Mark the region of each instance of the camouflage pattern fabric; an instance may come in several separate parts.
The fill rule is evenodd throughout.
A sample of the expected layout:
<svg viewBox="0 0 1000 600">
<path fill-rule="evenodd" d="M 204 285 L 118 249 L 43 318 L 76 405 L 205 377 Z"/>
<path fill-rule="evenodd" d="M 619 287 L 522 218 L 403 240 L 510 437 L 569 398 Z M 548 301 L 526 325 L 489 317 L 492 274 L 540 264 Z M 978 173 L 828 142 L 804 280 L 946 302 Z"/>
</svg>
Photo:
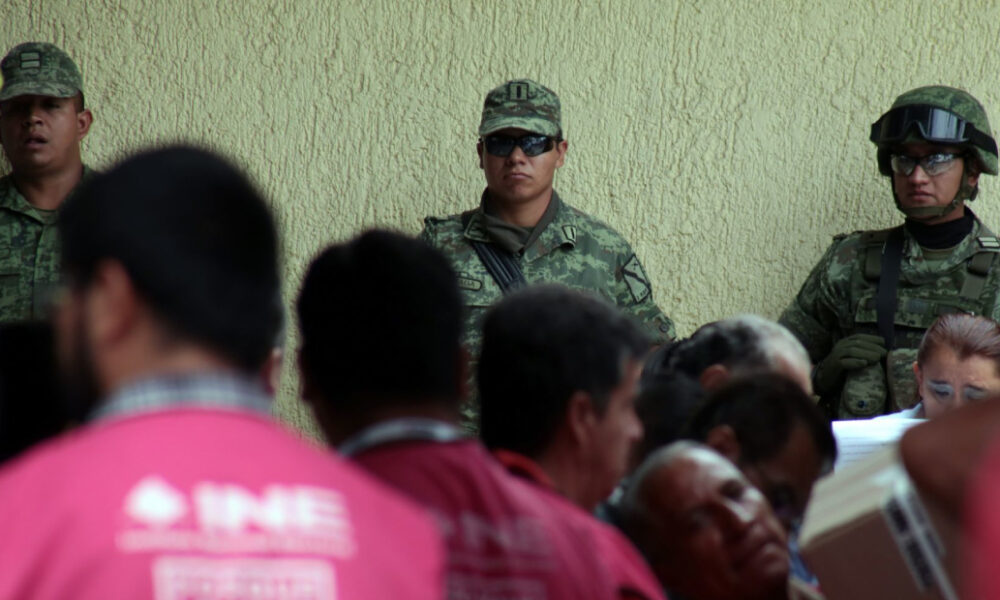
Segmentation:
<svg viewBox="0 0 1000 600">
<path fill-rule="evenodd" d="M 631 247 L 614 229 L 594 218 L 566 204 L 554 192 L 552 201 L 560 204 L 553 220 L 530 246 L 526 248 L 519 261 L 526 283 L 558 283 L 602 296 L 636 319 L 654 343 L 661 344 L 675 338 L 674 324 L 654 302 L 649 280 Z M 479 258 L 470 241 L 491 242 L 484 225 L 483 205 L 469 213 L 468 225 L 463 227 L 463 214 L 443 218 L 427 217 L 420 238 L 448 256 L 457 276 L 466 309 L 464 341 L 475 363 L 480 348 L 482 322 L 488 308 L 503 297 L 501 289 Z M 467 425 L 478 421 L 478 411 L 473 399 L 463 410 Z"/>
<path fill-rule="evenodd" d="M 72 97 L 83 91 L 82 76 L 74 61 L 63 51 L 52 43 L 38 42 L 29 42 L 14 46 L 0 62 L 3 84 L 0 88 L 0 102 L 22 95 L 37 95 L 64 98 Z"/>
<path fill-rule="evenodd" d="M 561 119 L 561 106 L 558 97 L 552 90 L 530 79 L 519 79 L 506 82 L 490 91 L 486 96 L 478 135 L 483 136 L 507 128 L 517 128 L 552 137 L 562 136 Z"/>
<path fill-rule="evenodd" d="M 60 262 L 57 229 L 55 221 L 36 210 L 19 192 L 9 175 L 0 178 L 0 322 L 47 318 L 60 282 Z M 85 166 L 83 178 L 89 177 L 92 172 Z"/>
<path fill-rule="evenodd" d="M 978 239 L 985 229 L 977 218 L 971 233 L 942 260 L 929 260 L 920 246 L 905 229 L 895 320 L 895 348 L 884 363 L 848 372 L 841 388 L 822 395 L 821 401 L 841 419 L 864 418 L 913 406 L 917 401 L 912 364 L 924 332 L 939 315 L 954 312 L 980 314 L 996 319 L 1000 316 L 1000 257 L 996 260 L 978 297 L 967 298 L 959 294 L 970 274 L 967 263 L 981 248 Z M 836 342 L 855 333 L 878 335 L 876 301 L 878 281 L 865 278 L 866 253 L 873 240 L 884 236 L 884 232 L 859 232 L 838 236 L 811 272 L 795 299 L 784 311 L 779 322 L 793 332 L 805 346 L 813 362 L 818 363 L 827 356 Z"/>
</svg>

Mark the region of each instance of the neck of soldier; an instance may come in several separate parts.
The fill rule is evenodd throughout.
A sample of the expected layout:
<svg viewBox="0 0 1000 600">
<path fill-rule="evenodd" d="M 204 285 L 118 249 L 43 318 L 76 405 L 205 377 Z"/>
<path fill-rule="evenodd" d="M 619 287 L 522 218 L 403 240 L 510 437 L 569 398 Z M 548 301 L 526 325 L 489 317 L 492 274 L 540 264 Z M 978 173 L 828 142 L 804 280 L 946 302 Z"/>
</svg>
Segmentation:
<svg viewBox="0 0 1000 600">
<path fill-rule="evenodd" d="M 54 172 L 42 172 L 26 174 L 22 172 L 13 172 L 12 177 L 18 190 L 31 205 L 42 210 L 56 210 L 79 183 L 83 174 L 83 166 L 81 161 L 77 160 L 70 167 Z"/>
<path fill-rule="evenodd" d="M 490 214 L 501 219 L 505 222 L 519 227 L 532 228 L 536 226 L 544 214 L 552 198 L 553 190 L 550 186 L 545 192 L 534 198 L 523 201 L 500 200 L 496 195 L 490 192 L 487 202 Z"/>
</svg>

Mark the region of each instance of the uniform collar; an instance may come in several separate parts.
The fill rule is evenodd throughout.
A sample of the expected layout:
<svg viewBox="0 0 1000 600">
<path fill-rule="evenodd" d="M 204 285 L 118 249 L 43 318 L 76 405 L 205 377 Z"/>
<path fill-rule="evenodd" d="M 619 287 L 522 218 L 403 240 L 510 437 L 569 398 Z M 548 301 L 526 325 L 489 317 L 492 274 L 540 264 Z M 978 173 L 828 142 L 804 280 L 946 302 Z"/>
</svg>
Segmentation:
<svg viewBox="0 0 1000 600">
<path fill-rule="evenodd" d="M 979 240 L 980 236 L 987 235 L 981 222 L 973 213 L 974 222 L 971 232 L 958 243 L 943 264 L 935 268 L 935 272 L 939 272 L 963 263 L 981 249 Z M 924 260 L 924 251 L 908 228 L 904 227 L 904 239 L 903 256 L 913 264 L 921 264 Z"/>
<path fill-rule="evenodd" d="M 466 434 L 456 426 L 439 420 L 424 418 L 400 418 L 381 422 L 366 428 L 346 440 L 338 446 L 338 451 L 345 456 L 352 456 L 362 453 L 375 447 L 397 442 L 422 441 L 426 442 L 445 443 L 463 440 L 467 438 Z"/>
<path fill-rule="evenodd" d="M 41 223 L 45 223 L 44 219 L 19 191 L 15 185 L 12 174 L 8 174 L 0 179 L 0 209 L 7 209 L 27 216 Z M 84 164 L 81 178 L 73 192 L 80 188 L 80 183 L 85 181 L 94 175 L 94 171 Z"/>
<path fill-rule="evenodd" d="M 557 211 L 552 220 L 536 238 L 525 250 L 523 257 L 525 261 L 531 261 L 548 254 L 556 248 L 564 247 L 570 249 L 576 246 L 579 221 L 576 211 L 564 203 L 554 189 L 551 201 L 557 203 Z M 479 207 L 473 211 L 464 229 L 463 235 L 467 240 L 472 241 L 490 243 L 491 240 L 486 230 L 484 216 L 486 191 L 484 190 Z"/>
<path fill-rule="evenodd" d="M 557 490 L 552 479 L 537 462 L 526 456 L 506 449 L 497 449 L 492 452 L 499 462 L 504 466 L 507 471 L 516 476 L 527 480 L 553 491 Z"/>
</svg>

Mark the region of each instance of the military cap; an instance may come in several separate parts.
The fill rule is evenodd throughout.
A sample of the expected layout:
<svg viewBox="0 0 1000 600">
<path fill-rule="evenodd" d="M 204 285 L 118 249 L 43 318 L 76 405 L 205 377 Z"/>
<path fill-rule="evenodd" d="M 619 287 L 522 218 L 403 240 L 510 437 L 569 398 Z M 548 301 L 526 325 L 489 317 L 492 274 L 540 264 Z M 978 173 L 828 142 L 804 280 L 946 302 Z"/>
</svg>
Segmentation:
<svg viewBox="0 0 1000 600">
<path fill-rule="evenodd" d="M 485 100 L 478 135 L 483 136 L 507 128 L 517 128 L 547 136 L 558 137 L 562 135 L 560 102 L 555 92 L 530 79 L 517 79 L 505 83 L 495 88 L 488 93 Z"/>
<path fill-rule="evenodd" d="M 83 91 L 82 77 L 76 64 L 65 52 L 53 44 L 45 42 L 27 42 L 15 46 L 0 62 L 0 72 L 3 82 L 0 92 L 0 102 L 22 95 L 37 95 L 64 98 L 71 97 Z"/>
</svg>

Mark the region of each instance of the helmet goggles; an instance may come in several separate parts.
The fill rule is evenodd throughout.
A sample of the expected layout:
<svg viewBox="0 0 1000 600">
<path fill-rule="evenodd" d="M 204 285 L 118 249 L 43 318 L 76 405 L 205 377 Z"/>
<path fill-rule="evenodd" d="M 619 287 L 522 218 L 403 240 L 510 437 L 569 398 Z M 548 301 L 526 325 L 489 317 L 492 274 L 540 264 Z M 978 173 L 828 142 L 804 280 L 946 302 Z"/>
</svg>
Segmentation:
<svg viewBox="0 0 1000 600">
<path fill-rule="evenodd" d="M 930 142 L 942 144 L 965 144 L 970 143 L 994 155 L 998 153 L 996 142 L 989 135 L 977 130 L 974 125 L 954 113 L 935 106 L 918 104 L 903 106 L 890 110 L 871 126 L 870 140 L 878 145 L 897 143 L 903 142 L 912 128 L 917 126 L 922 138 Z"/>
</svg>

